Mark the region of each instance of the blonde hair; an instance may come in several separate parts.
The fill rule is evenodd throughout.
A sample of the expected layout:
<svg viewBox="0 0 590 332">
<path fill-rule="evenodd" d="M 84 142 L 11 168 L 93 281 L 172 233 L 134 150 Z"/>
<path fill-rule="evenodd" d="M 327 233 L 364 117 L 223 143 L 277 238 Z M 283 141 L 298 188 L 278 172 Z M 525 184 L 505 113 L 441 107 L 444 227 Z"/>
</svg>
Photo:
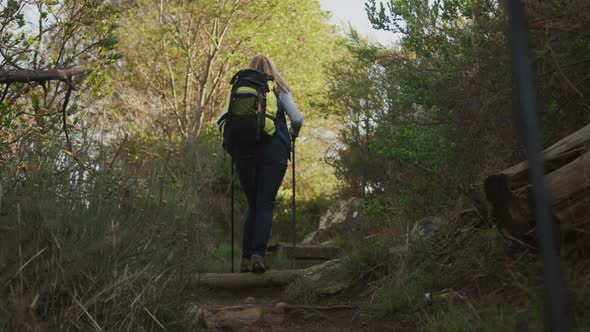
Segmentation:
<svg viewBox="0 0 590 332">
<path fill-rule="evenodd" d="M 274 77 L 274 85 L 275 93 L 284 92 L 290 92 L 290 89 L 286 81 L 284 80 L 272 61 L 271 59 L 266 56 L 262 55 L 257 55 L 253 57 L 248 68 L 257 70 L 265 73 Z"/>
</svg>

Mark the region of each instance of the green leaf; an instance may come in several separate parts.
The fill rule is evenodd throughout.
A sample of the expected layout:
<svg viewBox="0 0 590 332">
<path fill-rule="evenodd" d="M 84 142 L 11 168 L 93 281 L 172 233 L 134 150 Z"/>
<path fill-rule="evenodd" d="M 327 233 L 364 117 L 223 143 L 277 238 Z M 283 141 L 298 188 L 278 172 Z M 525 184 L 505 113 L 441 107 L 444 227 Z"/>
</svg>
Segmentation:
<svg viewBox="0 0 590 332">
<path fill-rule="evenodd" d="M 67 113 L 68 116 L 75 114 L 77 111 L 78 113 L 78 104 L 74 103 L 73 105 L 68 108 Z"/>
<path fill-rule="evenodd" d="M 39 95 L 35 92 L 34 91 L 31 95 L 32 105 L 35 113 L 40 113 L 40 100 Z"/>
</svg>

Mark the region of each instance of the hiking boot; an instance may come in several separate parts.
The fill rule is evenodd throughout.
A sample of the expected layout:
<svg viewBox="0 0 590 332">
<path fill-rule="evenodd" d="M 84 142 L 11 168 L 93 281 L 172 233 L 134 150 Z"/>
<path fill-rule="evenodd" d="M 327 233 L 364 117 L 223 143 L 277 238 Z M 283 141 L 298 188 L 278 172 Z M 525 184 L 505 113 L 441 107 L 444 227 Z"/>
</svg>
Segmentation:
<svg viewBox="0 0 590 332">
<path fill-rule="evenodd" d="M 251 272 L 250 265 L 250 259 L 244 258 L 243 257 L 240 267 L 240 273 L 246 273 Z"/>
<path fill-rule="evenodd" d="M 263 273 L 270 269 L 270 267 L 266 264 L 263 256 L 257 255 L 252 255 L 252 272 L 257 273 Z"/>
</svg>

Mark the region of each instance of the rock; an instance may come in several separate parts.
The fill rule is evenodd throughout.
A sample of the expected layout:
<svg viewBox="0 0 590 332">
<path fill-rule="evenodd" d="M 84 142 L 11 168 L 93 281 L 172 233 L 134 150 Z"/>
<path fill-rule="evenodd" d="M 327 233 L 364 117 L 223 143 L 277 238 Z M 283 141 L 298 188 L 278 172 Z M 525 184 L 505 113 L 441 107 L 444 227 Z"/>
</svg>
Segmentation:
<svg viewBox="0 0 590 332">
<path fill-rule="evenodd" d="M 194 321 L 196 325 L 209 331 L 241 331 L 242 329 L 255 324 L 261 320 L 263 313 L 263 311 L 261 307 L 249 305 L 217 308 L 213 307 L 209 308 L 203 308 L 193 304 L 187 311 L 190 316 L 194 317 Z"/>
<path fill-rule="evenodd" d="M 279 302 L 274 306 L 273 311 L 273 313 L 282 314 L 284 314 L 286 310 L 287 306 L 287 304 L 283 302 Z"/>
<path fill-rule="evenodd" d="M 217 331 L 217 326 L 216 322 L 211 313 L 211 312 L 205 309 L 199 308 L 196 313 L 197 323 L 201 326 L 207 328 L 207 330 L 212 331 Z"/>
<path fill-rule="evenodd" d="M 200 306 L 194 305 L 196 304 L 192 304 L 188 306 L 187 310 L 187 314 L 190 316 L 195 316 L 195 318 L 200 308 L 198 307 Z"/>
<path fill-rule="evenodd" d="M 480 211 L 474 208 L 464 210 L 459 213 L 453 218 L 452 222 L 459 232 L 469 231 L 475 228 L 480 228 L 486 225 L 486 220 L 482 215 Z"/>
<path fill-rule="evenodd" d="M 221 310 L 211 317 L 214 320 L 215 324 L 214 328 L 226 331 L 239 331 L 245 327 L 255 324 L 262 318 L 263 310 L 259 307 L 252 307 L 248 308 L 245 308 L 234 310 L 233 309 Z M 211 328 L 208 325 L 207 328 Z"/>
<path fill-rule="evenodd" d="M 193 304 L 191 304 L 187 309 L 186 313 L 192 320 L 194 322 L 198 324 L 204 323 L 203 319 L 204 317 L 204 312 L 202 308 L 197 305 Z"/>
<path fill-rule="evenodd" d="M 346 232 L 354 231 L 355 225 L 358 221 L 359 217 L 359 212 L 362 200 L 359 198 L 354 197 L 346 200 L 341 200 L 333 204 L 326 213 L 320 219 L 318 230 L 307 235 L 302 242 L 304 244 L 317 244 L 324 242 L 333 238 L 337 235 Z"/>
<path fill-rule="evenodd" d="M 318 241 L 314 241 L 315 237 L 318 236 L 318 231 L 313 231 L 306 235 L 302 242 L 304 244 L 314 244 Z"/>
<path fill-rule="evenodd" d="M 429 217 L 419 220 L 415 222 L 410 233 L 411 238 L 419 238 L 428 239 L 435 235 L 442 227 L 448 223 L 444 218 L 437 216 L 432 216 L 434 217 Z"/>
<path fill-rule="evenodd" d="M 245 303 L 248 304 L 255 304 L 256 302 L 255 298 L 253 297 L 248 297 L 245 299 Z"/>
<path fill-rule="evenodd" d="M 262 319 L 263 321 L 262 325 L 270 326 L 274 327 L 276 326 L 280 326 L 285 320 L 287 315 L 279 313 L 275 313 L 274 311 L 269 311 L 271 312 L 265 312 Z M 274 329 L 270 329 L 271 332 Z M 267 330 L 263 330 L 261 331 L 265 331 Z"/>
<path fill-rule="evenodd" d="M 301 279 L 305 285 L 317 295 L 333 295 L 348 288 L 352 285 L 353 279 L 351 273 L 347 270 L 346 263 L 346 258 L 341 258 L 328 261 L 324 263 L 310 267 L 304 270 L 302 274 Z"/>
</svg>

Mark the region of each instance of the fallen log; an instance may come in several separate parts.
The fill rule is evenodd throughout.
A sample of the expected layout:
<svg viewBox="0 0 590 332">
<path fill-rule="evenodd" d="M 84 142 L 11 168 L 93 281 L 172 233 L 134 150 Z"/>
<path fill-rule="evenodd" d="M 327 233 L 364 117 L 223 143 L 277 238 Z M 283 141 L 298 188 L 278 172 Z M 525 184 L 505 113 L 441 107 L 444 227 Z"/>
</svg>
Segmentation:
<svg viewBox="0 0 590 332">
<path fill-rule="evenodd" d="M 318 305 L 314 306 L 308 305 L 292 305 L 286 304 L 284 308 L 285 308 L 286 311 L 293 310 L 310 310 L 321 311 L 342 310 L 352 310 L 356 308 L 355 306 L 347 305 Z"/>
<path fill-rule="evenodd" d="M 194 280 L 196 286 L 209 288 L 232 289 L 258 288 L 269 287 L 277 287 L 286 286 L 296 281 L 300 281 L 305 287 L 319 295 L 328 295 L 335 294 L 349 287 L 352 283 L 352 276 L 346 267 L 345 258 L 332 260 L 302 270 L 279 270 L 275 271 L 271 270 L 261 274 L 251 273 L 210 273 L 198 274 Z"/>
<path fill-rule="evenodd" d="M 590 234 L 590 124 L 547 148 L 544 152 L 544 157 L 547 164 L 547 172 L 545 179 L 550 192 L 551 204 L 554 214 L 554 218 L 562 235 L 571 232 Z M 535 224 L 532 202 L 532 188 L 528 181 L 528 164 L 524 162 L 486 178 L 484 182 L 484 189 L 487 199 L 491 206 L 491 218 L 501 232 L 517 242 L 521 242 L 532 246 L 536 245 L 534 230 Z"/>
<path fill-rule="evenodd" d="M 588 149 L 588 144 L 590 144 L 590 124 L 587 125 L 545 149 L 543 152 L 547 173 L 551 172 L 579 157 L 584 151 Z M 529 183 L 528 165 L 528 161 L 524 161 L 498 173 L 497 175 L 502 175 L 507 177 L 507 184 L 511 190 L 521 187 Z"/>
<path fill-rule="evenodd" d="M 327 260 L 337 258 L 340 254 L 340 249 L 337 247 L 333 247 L 320 245 L 298 244 L 294 247 L 292 243 L 280 242 L 267 247 L 268 252 L 276 252 L 276 255 L 291 260 L 291 259 L 300 260 Z"/>
<path fill-rule="evenodd" d="M 272 271 L 272 270 L 265 273 L 209 273 L 197 275 L 196 281 L 198 286 L 213 288 L 233 289 L 246 288 L 275 287 L 286 286 L 302 274 L 302 270 L 288 270 Z"/>
</svg>

